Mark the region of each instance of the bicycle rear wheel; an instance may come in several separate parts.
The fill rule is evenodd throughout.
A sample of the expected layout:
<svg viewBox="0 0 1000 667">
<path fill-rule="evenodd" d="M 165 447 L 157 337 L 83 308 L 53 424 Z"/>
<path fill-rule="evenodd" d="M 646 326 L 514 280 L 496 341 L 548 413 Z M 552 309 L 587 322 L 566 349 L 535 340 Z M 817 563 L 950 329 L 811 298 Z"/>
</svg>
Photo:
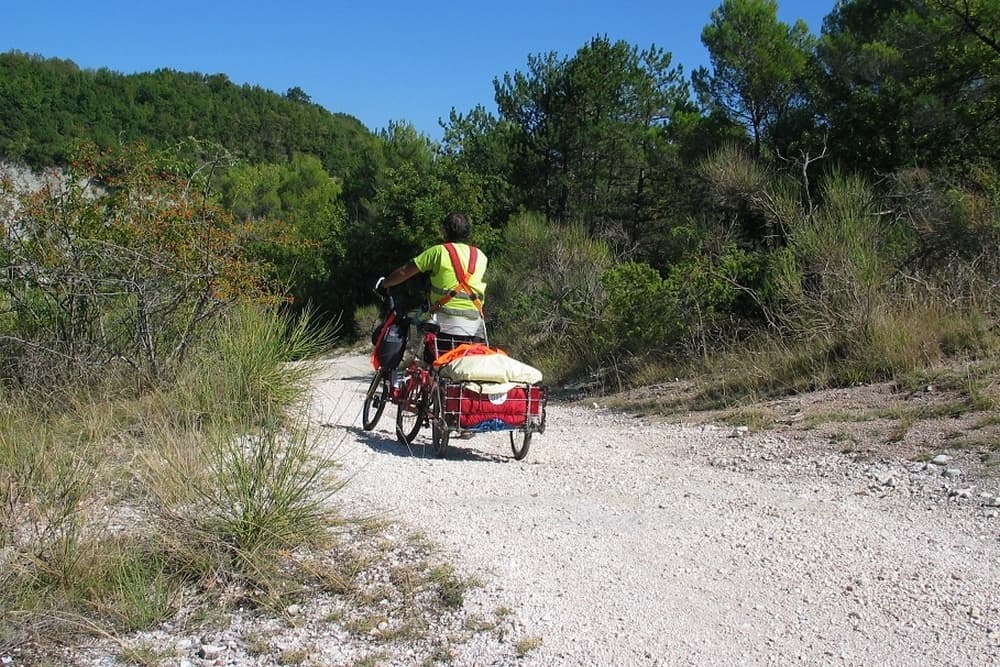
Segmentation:
<svg viewBox="0 0 1000 667">
<path fill-rule="evenodd" d="M 404 387 L 406 395 L 399 398 L 396 420 L 396 432 L 397 438 L 401 444 L 408 446 L 413 442 L 425 420 L 427 413 L 428 398 L 425 386 L 415 378 L 407 381 Z"/>
<path fill-rule="evenodd" d="M 367 431 L 374 429 L 382 415 L 386 404 L 389 400 L 391 388 L 388 373 L 381 367 L 376 373 L 367 391 L 363 407 L 362 422 L 363 429 Z"/>
<path fill-rule="evenodd" d="M 440 458 L 444 457 L 447 450 L 450 437 L 450 433 L 445 418 L 442 391 L 441 386 L 437 386 L 431 391 L 432 397 L 428 410 L 432 428 L 432 442 L 436 456 Z"/>
</svg>

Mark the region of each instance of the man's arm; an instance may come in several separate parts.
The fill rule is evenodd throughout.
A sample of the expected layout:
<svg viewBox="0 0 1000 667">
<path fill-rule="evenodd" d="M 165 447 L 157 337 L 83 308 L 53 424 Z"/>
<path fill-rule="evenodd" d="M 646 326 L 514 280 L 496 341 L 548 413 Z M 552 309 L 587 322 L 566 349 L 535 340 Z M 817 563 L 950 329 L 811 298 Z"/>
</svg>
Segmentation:
<svg viewBox="0 0 1000 667">
<path fill-rule="evenodd" d="M 398 268 L 388 275 L 382 283 L 382 287 L 393 287 L 406 281 L 419 273 L 419 268 L 411 261 L 406 264 Z"/>
</svg>

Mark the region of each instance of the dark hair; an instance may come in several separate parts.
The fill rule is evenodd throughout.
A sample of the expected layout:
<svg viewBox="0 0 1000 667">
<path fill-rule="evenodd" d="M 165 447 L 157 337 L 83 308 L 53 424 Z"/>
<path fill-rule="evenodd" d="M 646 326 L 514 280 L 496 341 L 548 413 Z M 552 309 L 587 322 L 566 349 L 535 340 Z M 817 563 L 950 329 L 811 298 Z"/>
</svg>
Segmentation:
<svg viewBox="0 0 1000 667">
<path fill-rule="evenodd" d="M 442 225 L 446 241 L 450 242 L 463 241 L 469 238 L 471 231 L 471 226 L 466 215 L 460 213 L 454 212 L 448 214 L 444 219 Z"/>
</svg>

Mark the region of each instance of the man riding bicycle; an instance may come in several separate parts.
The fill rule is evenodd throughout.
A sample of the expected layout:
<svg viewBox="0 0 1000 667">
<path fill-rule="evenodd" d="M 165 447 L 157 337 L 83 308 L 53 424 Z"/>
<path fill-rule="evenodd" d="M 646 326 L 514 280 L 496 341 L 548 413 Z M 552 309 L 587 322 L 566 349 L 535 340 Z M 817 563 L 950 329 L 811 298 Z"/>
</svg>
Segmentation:
<svg viewBox="0 0 1000 667">
<path fill-rule="evenodd" d="M 483 302 L 486 286 L 484 279 L 487 266 L 487 257 L 481 250 L 466 243 L 471 233 L 471 226 L 466 215 L 459 213 L 449 213 L 440 226 L 445 243 L 433 245 L 376 283 L 376 290 L 396 286 L 421 273 L 430 273 L 429 324 L 437 330 L 436 339 L 438 356 L 465 342 L 486 342 L 486 332 L 483 314 Z"/>
</svg>

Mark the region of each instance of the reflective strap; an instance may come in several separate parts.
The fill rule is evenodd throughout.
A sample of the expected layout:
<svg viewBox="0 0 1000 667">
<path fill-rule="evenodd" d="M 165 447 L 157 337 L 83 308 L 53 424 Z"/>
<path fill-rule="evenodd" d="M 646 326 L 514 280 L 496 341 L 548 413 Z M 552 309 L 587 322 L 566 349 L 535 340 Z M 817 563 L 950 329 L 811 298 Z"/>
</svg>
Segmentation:
<svg viewBox="0 0 1000 667">
<path fill-rule="evenodd" d="M 464 300 L 473 300 L 479 298 L 475 294 L 471 295 L 463 291 L 458 291 L 454 289 L 450 290 L 445 290 L 438 288 L 432 286 L 430 290 L 432 294 L 432 298 L 438 298 L 446 296 L 453 299 Z"/>
<path fill-rule="evenodd" d="M 473 246 L 469 246 L 470 250 L 470 255 L 468 269 L 468 275 L 464 277 L 467 282 L 468 277 L 475 274 L 476 263 L 478 254 L 477 249 Z M 452 258 L 453 263 L 457 261 L 457 251 Z M 450 255 L 453 251 L 449 251 Z M 453 245 L 452 248 L 454 250 Z"/>
</svg>

